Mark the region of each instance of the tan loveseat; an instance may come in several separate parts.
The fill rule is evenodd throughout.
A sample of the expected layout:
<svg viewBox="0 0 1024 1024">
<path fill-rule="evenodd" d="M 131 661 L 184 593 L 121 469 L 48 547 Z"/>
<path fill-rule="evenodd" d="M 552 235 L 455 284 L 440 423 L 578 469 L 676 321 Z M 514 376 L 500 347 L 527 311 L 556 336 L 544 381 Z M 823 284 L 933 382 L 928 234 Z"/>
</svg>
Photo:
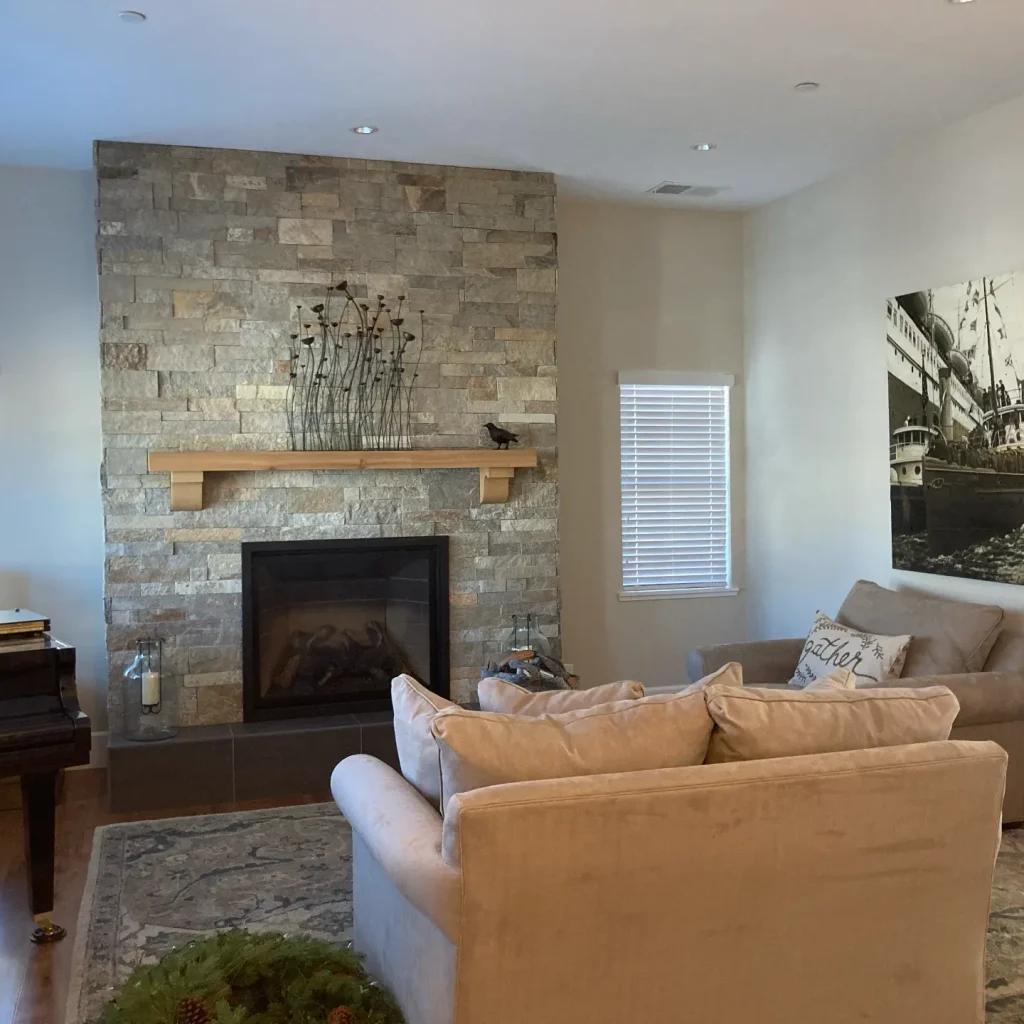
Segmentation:
<svg viewBox="0 0 1024 1024">
<path fill-rule="evenodd" d="M 348 758 L 333 773 L 332 790 L 353 831 L 355 934 L 369 969 L 395 992 L 409 1024 L 675 1024 L 907 1024 L 912 1021 L 979 1024 L 984 1020 L 984 947 L 994 860 L 1000 839 L 999 815 L 1005 755 L 996 745 L 949 742 L 493 786 L 451 797 L 445 819 L 395 771 L 365 754 Z"/>
<path fill-rule="evenodd" d="M 862 631 L 884 635 L 913 635 L 903 675 L 895 685 L 903 687 L 946 686 L 958 697 L 961 709 L 950 738 L 957 740 L 993 740 L 1010 754 L 1003 816 L 1007 823 L 1024 823 L 1024 636 L 1004 626 L 1003 609 L 931 597 L 907 591 L 891 591 L 867 580 L 855 583 L 836 617 L 838 622 Z M 742 664 L 745 686 L 778 686 L 787 684 L 795 670 L 805 643 L 805 637 L 720 645 L 697 649 L 687 655 L 687 673 L 695 681 L 732 661 Z"/>
</svg>

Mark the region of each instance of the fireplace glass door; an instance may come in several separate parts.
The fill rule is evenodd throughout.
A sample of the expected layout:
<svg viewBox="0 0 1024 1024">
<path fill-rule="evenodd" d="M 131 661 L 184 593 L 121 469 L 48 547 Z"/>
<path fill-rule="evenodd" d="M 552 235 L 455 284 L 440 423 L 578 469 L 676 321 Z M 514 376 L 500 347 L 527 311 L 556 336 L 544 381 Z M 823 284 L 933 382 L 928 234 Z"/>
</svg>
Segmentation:
<svg viewBox="0 0 1024 1024">
<path fill-rule="evenodd" d="M 243 676 L 246 720 L 364 711 L 389 708 L 392 677 L 406 672 L 443 696 L 448 696 L 448 599 L 447 538 L 404 538 L 243 544 Z"/>
</svg>

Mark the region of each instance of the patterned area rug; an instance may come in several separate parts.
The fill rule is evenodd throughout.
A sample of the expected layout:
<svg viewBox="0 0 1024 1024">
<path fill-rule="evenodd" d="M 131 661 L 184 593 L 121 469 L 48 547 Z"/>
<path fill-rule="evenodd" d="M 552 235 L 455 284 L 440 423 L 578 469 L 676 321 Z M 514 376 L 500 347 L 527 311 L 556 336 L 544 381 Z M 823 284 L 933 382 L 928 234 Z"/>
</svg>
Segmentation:
<svg viewBox="0 0 1024 1024">
<path fill-rule="evenodd" d="M 987 972 L 988 976 L 986 1024 L 1019 1024 L 1024 1018 L 1024 828 L 1004 832 L 994 882 L 988 938 Z"/>
<path fill-rule="evenodd" d="M 139 963 L 155 961 L 175 946 L 198 936 L 230 927 L 304 934 L 338 943 L 350 940 L 352 932 L 351 873 L 351 837 L 349 827 L 333 803 L 257 811 L 157 820 L 107 826 L 96 830 L 92 857 L 77 930 L 65 1024 L 83 1024 L 96 1018 L 113 990 Z"/>
<path fill-rule="evenodd" d="M 350 830 L 333 803 L 271 810 L 137 822 L 98 828 L 76 938 L 66 1024 L 84 1024 L 98 1015 L 114 987 L 140 963 L 152 961 L 191 938 L 229 927 L 303 933 L 335 942 L 347 942 L 352 934 Z M 988 1024 L 1019 1024 L 1024 1018 L 1024 830 L 1005 832 L 996 872 L 988 944 Z"/>
</svg>

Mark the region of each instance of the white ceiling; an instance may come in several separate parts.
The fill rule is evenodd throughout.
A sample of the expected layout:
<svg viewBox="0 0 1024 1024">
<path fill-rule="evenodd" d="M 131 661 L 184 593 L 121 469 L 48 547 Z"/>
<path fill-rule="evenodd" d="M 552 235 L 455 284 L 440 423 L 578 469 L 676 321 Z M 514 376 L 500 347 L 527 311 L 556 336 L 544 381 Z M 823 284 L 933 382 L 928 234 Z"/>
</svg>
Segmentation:
<svg viewBox="0 0 1024 1024">
<path fill-rule="evenodd" d="M 0 0 L 0 162 L 87 168 L 94 138 L 276 150 L 555 171 L 564 193 L 635 199 L 662 180 L 729 187 L 713 204 L 745 206 L 778 197 L 865 158 L 904 137 L 1024 93 L 1024 7 L 1019 0 L 978 0 L 961 6 L 938 0 L 381 0 L 358 4 L 327 0 L 130 0 L 150 17 L 143 25 L 121 23 L 116 0 Z M 823 83 L 815 95 L 796 94 L 792 85 L 808 78 Z M 358 138 L 347 129 L 362 122 L 381 126 L 377 135 Z M 706 140 L 718 145 L 710 154 L 695 154 L 689 146 Z M 686 205 L 686 199 L 645 197 L 662 205 Z"/>
</svg>

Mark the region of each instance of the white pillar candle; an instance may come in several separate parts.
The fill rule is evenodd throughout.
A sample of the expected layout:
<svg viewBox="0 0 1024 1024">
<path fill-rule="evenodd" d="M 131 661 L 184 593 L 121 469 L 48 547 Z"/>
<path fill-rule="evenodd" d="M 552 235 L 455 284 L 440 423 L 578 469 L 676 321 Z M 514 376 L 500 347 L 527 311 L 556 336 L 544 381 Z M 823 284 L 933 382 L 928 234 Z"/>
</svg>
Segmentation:
<svg viewBox="0 0 1024 1024">
<path fill-rule="evenodd" d="M 142 704 L 145 706 L 154 706 L 160 703 L 160 673 L 151 670 L 143 672 L 142 677 Z"/>
</svg>

